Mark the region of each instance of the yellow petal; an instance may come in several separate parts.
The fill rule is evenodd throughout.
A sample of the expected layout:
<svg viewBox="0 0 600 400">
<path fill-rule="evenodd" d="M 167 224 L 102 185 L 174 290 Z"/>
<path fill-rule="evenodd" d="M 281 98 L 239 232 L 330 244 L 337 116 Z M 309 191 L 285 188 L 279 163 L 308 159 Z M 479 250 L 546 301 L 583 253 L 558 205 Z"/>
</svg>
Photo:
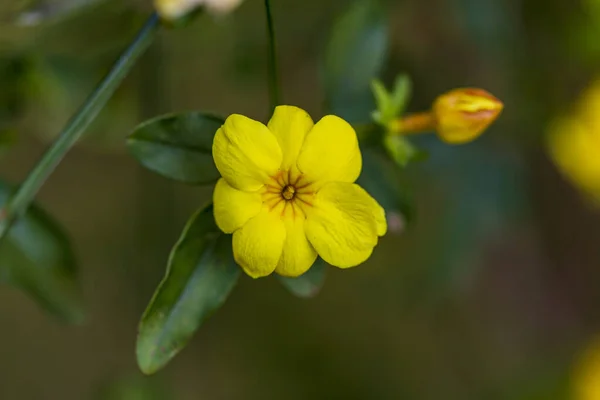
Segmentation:
<svg viewBox="0 0 600 400">
<path fill-rule="evenodd" d="M 284 222 L 287 233 L 282 255 L 277 266 L 275 271 L 282 276 L 293 277 L 297 277 L 308 271 L 315 261 L 317 257 L 317 252 L 309 242 L 304 231 L 304 223 L 305 221 L 303 217 L 285 217 Z"/>
<path fill-rule="evenodd" d="M 353 183 L 360 174 L 362 166 L 362 159 L 355 130 L 345 121 L 337 116 L 326 116 L 318 122 L 306 137 L 296 165 L 304 175 L 307 181 L 315 183 L 319 186 L 325 183 L 335 181 Z"/>
<path fill-rule="evenodd" d="M 235 231 L 233 235 L 233 251 L 235 260 L 244 270 L 251 277 L 256 278 L 269 275 L 275 270 L 282 253 L 284 244 L 286 237 L 286 230 L 283 222 L 280 213 L 271 211 L 267 208 L 263 207 L 258 215 L 249 220 L 243 227 Z"/>
<path fill-rule="evenodd" d="M 244 116 L 234 114 L 227 118 L 224 125 L 217 131 L 213 143 L 213 157 L 217 168 L 225 180 L 236 189 L 247 191 L 256 191 L 272 176 L 276 175 L 282 160 L 282 153 L 276 138 L 265 125 Z"/>
<path fill-rule="evenodd" d="M 346 268 L 358 265 L 368 259 L 377 243 L 379 234 L 383 234 L 386 229 L 385 219 L 382 208 L 366 191 L 356 184 L 333 182 L 323 186 L 313 199 L 312 207 L 306 207 L 307 213 L 307 219 L 305 223 L 305 230 L 307 237 L 320 256 L 329 264 L 342 268 Z"/>
<path fill-rule="evenodd" d="M 262 207 L 262 200 L 261 195 L 257 192 L 246 192 L 238 190 L 229 185 L 225 179 L 221 178 L 217 183 L 213 194 L 214 214 L 217 225 L 224 233 L 232 233 L 247 223 L 250 219 L 258 214 Z"/>
<path fill-rule="evenodd" d="M 387 232 L 387 221 L 384 208 L 372 197 L 365 191 L 361 188 L 367 195 L 370 203 L 369 208 L 371 208 L 376 226 L 376 232 L 378 236 L 384 236 Z"/>
<path fill-rule="evenodd" d="M 285 171 L 289 170 L 296 162 L 299 153 L 302 147 L 306 134 L 313 128 L 314 124 L 309 114 L 300 108 L 292 106 L 278 106 L 268 124 L 268 128 L 276 137 L 283 154 L 283 160 L 280 168 Z"/>
</svg>

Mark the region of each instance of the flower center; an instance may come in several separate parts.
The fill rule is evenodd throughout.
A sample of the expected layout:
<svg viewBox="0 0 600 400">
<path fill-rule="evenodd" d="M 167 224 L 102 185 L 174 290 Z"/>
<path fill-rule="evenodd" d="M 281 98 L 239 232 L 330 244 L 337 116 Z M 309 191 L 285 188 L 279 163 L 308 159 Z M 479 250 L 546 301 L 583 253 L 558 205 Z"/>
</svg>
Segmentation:
<svg viewBox="0 0 600 400">
<path fill-rule="evenodd" d="M 306 210 L 311 206 L 315 191 L 313 186 L 300 172 L 286 171 L 280 171 L 266 182 L 262 190 L 262 194 L 263 204 L 271 211 L 279 213 L 282 217 L 286 216 L 296 218 L 305 218 Z"/>
<path fill-rule="evenodd" d="M 294 186 L 288 184 L 283 188 L 282 192 L 281 192 L 284 199 L 288 201 L 293 199 L 294 198 L 296 193 L 296 188 L 295 190 Z"/>
</svg>

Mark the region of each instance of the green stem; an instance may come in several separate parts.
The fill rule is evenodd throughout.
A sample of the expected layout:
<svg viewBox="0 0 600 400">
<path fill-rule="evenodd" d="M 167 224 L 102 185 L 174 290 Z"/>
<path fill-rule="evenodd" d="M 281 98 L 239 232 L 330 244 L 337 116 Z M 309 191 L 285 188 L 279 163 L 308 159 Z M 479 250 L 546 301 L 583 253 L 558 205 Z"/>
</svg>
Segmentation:
<svg viewBox="0 0 600 400">
<path fill-rule="evenodd" d="M 154 13 L 147 21 L 134 40 L 113 66 L 111 70 L 69 122 L 56 140 L 44 154 L 15 193 L 0 212 L 0 238 L 4 237 L 14 221 L 25 213 L 41 187 L 63 158 L 76 142 L 106 104 L 138 59 L 150 45 L 160 25 L 160 18 Z"/>
<path fill-rule="evenodd" d="M 276 48 L 276 40 L 272 14 L 271 11 L 270 0 L 265 0 L 265 6 L 267 23 L 267 27 L 269 39 L 268 60 L 268 74 L 270 98 L 271 111 L 275 110 L 275 107 L 281 104 L 281 96 L 279 82 L 279 78 Z"/>
</svg>

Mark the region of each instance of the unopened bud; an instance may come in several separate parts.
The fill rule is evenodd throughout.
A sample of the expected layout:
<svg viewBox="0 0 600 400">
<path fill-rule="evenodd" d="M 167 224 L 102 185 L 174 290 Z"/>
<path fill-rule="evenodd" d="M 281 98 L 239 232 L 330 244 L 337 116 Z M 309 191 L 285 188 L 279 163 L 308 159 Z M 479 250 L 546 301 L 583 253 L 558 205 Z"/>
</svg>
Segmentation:
<svg viewBox="0 0 600 400">
<path fill-rule="evenodd" d="M 171 21 L 181 18 L 200 7 L 205 7 L 210 11 L 223 14 L 231 11 L 237 7 L 244 0 L 155 0 L 155 7 L 158 13 L 163 19 Z"/>
<path fill-rule="evenodd" d="M 452 144 L 459 144 L 468 142 L 473 140 L 483 133 L 497 118 L 503 109 L 503 103 L 498 99 L 485 90 L 474 88 L 462 88 L 453 90 L 438 97 L 434 103 L 432 110 L 436 123 L 436 128 L 438 135 L 444 142 Z"/>
</svg>

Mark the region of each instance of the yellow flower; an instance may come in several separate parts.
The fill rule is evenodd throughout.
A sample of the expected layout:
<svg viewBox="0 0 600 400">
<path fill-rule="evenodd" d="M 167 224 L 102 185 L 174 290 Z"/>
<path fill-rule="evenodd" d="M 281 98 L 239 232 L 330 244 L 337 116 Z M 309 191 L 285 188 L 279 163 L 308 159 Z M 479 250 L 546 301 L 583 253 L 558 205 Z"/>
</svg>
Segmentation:
<svg viewBox="0 0 600 400">
<path fill-rule="evenodd" d="M 556 120 L 549 128 L 548 146 L 551 157 L 565 176 L 594 199 L 600 202 L 600 81 L 592 85 L 583 96 L 574 113 Z"/>
<path fill-rule="evenodd" d="M 573 376 L 573 400 L 600 400 L 600 340 L 596 339 L 590 343 L 583 353 L 578 359 L 575 365 Z"/>
<path fill-rule="evenodd" d="M 213 144 L 213 157 L 222 177 L 217 184 L 213 196 L 215 221 L 224 233 L 233 233 L 233 250 L 236 261 L 251 277 L 258 278 L 275 272 L 284 276 L 296 277 L 307 271 L 319 255 L 329 264 L 342 268 L 354 267 L 369 258 L 380 236 L 384 235 L 387 229 L 384 210 L 366 191 L 354 183 L 361 171 L 362 159 L 355 131 L 348 123 L 336 116 L 326 116 L 315 124 L 305 111 L 291 106 L 278 106 L 267 126 L 242 115 L 231 115 L 217 132 Z"/>
<path fill-rule="evenodd" d="M 166 20 L 174 20 L 182 17 L 199 7 L 204 6 L 211 11 L 217 13 L 223 13 L 230 12 L 240 4 L 243 0 L 154 0 L 155 7 L 159 15 Z"/>
<path fill-rule="evenodd" d="M 498 99 L 485 90 L 476 88 L 464 88 L 453 90 L 438 97 L 433 105 L 432 110 L 438 136 L 444 141 L 451 144 L 459 144 L 468 142 L 473 140 L 483 133 L 497 118 L 503 109 L 503 103 Z"/>
</svg>

